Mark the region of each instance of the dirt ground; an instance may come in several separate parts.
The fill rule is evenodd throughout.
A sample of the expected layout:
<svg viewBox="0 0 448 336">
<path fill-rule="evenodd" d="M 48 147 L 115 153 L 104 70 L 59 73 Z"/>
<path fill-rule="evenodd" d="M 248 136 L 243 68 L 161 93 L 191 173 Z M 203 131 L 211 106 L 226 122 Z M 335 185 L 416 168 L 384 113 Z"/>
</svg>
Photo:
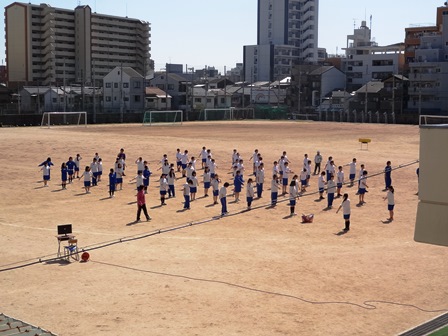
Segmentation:
<svg viewBox="0 0 448 336">
<path fill-rule="evenodd" d="M 82 127 L 36 128 L 1 128 L 0 183 L 0 270 L 11 264 L 18 265 L 47 256 L 55 256 L 57 251 L 56 226 L 71 222 L 80 246 L 85 247 L 200 220 L 217 219 L 201 224 L 91 251 L 89 263 L 59 262 L 44 263 L 0 273 L 0 311 L 62 335 L 395 335 L 440 314 L 448 307 L 448 248 L 413 242 L 417 198 L 416 164 L 393 171 L 392 176 L 396 192 L 395 222 L 383 223 L 388 216 L 382 176 L 369 178 L 365 205 L 358 208 L 355 188 L 344 188 L 352 200 L 351 231 L 344 235 L 338 235 L 344 224 L 342 213 L 336 214 L 336 209 L 325 211 L 326 201 L 318 202 L 315 195 L 300 197 L 296 213 L 315 213 L 314 224 L 301 224 L 300 216 L 290 217 L 287 202 L 281 202 L 275 209 L 265 209 L 269 202 L 269 182 L 265 184 L 264 198 L 254 201 L 255 210 L 240 213 L 246 202 L 235 204 L 229 196 L 230 216 L 219 219 L 220 207 L 211 205 L 211 198 L 202 198 L 202 186 L 190 211 L 182 212 L 181 178 L 177 182 L 177 197 L 167 200 L 168 206 L 159 207 L 157 162 L 165 152 L 173 162 L 177 147 L 198 155 L 203 145 L 211 149 L 218 165 L 218 172 L 222 179 L 230 181 L 229 169 L 232 149 L 237 148 L 244 158 L 247 170 L 251 171 L 250 157 L 255 147 L 262 153 L 268 177 L 272 163 L 286 149 L 293 171 L 298 172 L 305 152 L 312 158 L 319 149 L 325 158 L 332 155 L 337 165 L 349 163 L 354 157 L 366 165 L 369 174 L 382 171 L 388 159 L 394 167 L 418 160 L 419 132 L 418 126 L 349 124 L 306 122 L 247 122 L 186 123 L 182 126 L 107 125 Z M 126 149 L 128 168 L 123 189 L 112 199 L 108 198 L 107 177 L 86 196 L 78 179 L 61 192 L 59 164 L 79 152 L 83 158 L 82 166 L 90 163 L 95 151 L 102 157 L 105 173 L 111 168 L 120 147 Z M 133 224 L 136 214 L 135 184 L 129 183 L 136 170 L 134 161 L 140 156 L 149 161 L 153 174 L 147 201 L 152 221 Z M 42 174 L 37 167 L 48 155 L 55 163 L 49 188 L 42 188 Z M 372 140 L 367 150 L 361 150 L 358 140 L 361 136 Z M 317 191 L 317 177 L 312 175 L 309 192 Z M 336 208 L 342 200 L 335 200 Z"/>
</svg>

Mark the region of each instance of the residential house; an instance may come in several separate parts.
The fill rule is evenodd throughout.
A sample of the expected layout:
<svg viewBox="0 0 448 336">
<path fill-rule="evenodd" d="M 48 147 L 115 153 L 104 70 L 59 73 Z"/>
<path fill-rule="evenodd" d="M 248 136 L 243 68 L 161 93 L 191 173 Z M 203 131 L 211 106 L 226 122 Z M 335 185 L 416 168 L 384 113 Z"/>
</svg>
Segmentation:
<svg viewBox="0 0 448 336">
<path fill-rule="evenodd" d="M 165 92 L 171 97 L 171 109 L 176 110 L 187 110 L 187 87 L 192 84 L 182 75 L 174 73 L 159 72 L 155 74 L 154 78 L 149 81 L 151 87 L 156 87 Z"/>
<path fill-rule="evenodd" d="M 103 109 L 110 111 L 120 111 L 122 107 L 124 111 L 143 111 L 145 106 L 145 96 L 144 77 L 132 68 L 128 67 L 116 67 L 104 77 L 103 84 Z"/>
<path fill-rule="evenodd" d="M 145 106 L 145 110 L 154 110 L 158 111 L 165 110 L 172 110 L 171 103 L 171 96 L 164 91 L 156 87 L 146 87 Z"/>
</svg>

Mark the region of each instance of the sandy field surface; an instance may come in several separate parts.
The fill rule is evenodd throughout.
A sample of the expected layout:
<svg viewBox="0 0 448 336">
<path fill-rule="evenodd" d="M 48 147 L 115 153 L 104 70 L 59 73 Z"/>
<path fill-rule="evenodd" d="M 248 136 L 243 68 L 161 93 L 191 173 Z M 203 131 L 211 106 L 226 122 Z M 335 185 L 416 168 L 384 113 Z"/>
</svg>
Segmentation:
<svg viewBox="0 0 448 336">
<path fill-rule="evenodd" d="M 315 213 L 314 224 L 301 224 L 300 216 L 290 217 L 287 196 L 282 196 L 276 208 L 268 209 L 270 194 L 268 177 L 263 197 L 254 201 L 254 210 L 245 213 L 245 193 L 238 204 L 228 197 L 230 215 L 219 219 L 220 206 L 212 204 L 211 197 L 203 198 L 202 185 L 189 211 L 182 212 L 181 178 L 176 183 L 177 196 L 167 200 L 167 206 L 161 207 L 158 194 L 158 162 L 165 152 L 173 162 L 176 148 L 187 149 L 193 155 L 198 155 L 203 145 L 211 149 L 223 181 L 232 181 L 229 172 L 232 149 L 236 147 L 245 159 L 247 173 L 251 172 L 250 158 L 255 147 L 261 151 L 266 167 L 266 176 L 270 175 L 272 162 L 287 150 L 292 170 L 298 174 L 305 152 L 313 158 L 318 149 L 325 159 L 332 155 L 337 165 L 349 163 L 353 157 L 365 164 L 369 174 L 381 172 L 389 159 L 394 167 L 418 160 L 419 130 L 417 126 L 292 122 L 245 121 L 241 122 L 187 123 L 181 126 L 104 125 L 83 127 L 27 128 L 1 128 L 0 183 L 0 271 L 5 268 L 56 256 L 58 245 L 55 237 L 57 224 L 71 223 L 80 247 L 96 246 L 128 237 L 138 237 L 159 230 L 163 233 L 92 250 L 90 262 L 44 262 L 18 269 L 0 272 L 0 311 L 62 335 L 394 335 L 439 315 L 448 308 L 448 248 L 417 243 L 413 239 L 417 202 L 417 164 L 394 170 L 392 174 L 396 202 L 395 222 L 384 223 L 388 215 L 383 176 L 369 178 L 365 206 L 357 207 L 356 189 L 344 187 L 352 202 L 351 231 L 346 234 L 339 234 L 344 225 L 342 214 L 335 211 L 341 200 L 336 200 L 334 209 L 326 211 L 326 200 L 319 202 L 315 194 L 305 195 L 299 199 L 296 213 Z M 87 196 L 82 188 L 82 181 L 77 180 L 64 191 L 60 186 L 60 164 L 71 156 L 81 153 L 83 166 L 90 163 L 96 151 L 102 157 L 105 173 L 110 169 L 121 146 L 126 150 L 128 167 L 123 188 L 112 200 L 108 198 L 107 175 Z M 135 224 L 136 210 L 135 183 L 128 182 L 136 173 L 135 160 L 140 156 L 149 161 L 153 172 L 147 202 L 152 221 Z M 42 187 L 42 174 L 37 166 L 50 155 L 53 161 L 52 178 L 47 188 Z M 361 150 L 358 140 L 361 136 L 372 140 L 367 150 Z M 312 176 L 308 193 L 317 191 L 317 176 Z M 165 228 L 200 222 L 181 229 L 165 232 Z"/>
</svg>

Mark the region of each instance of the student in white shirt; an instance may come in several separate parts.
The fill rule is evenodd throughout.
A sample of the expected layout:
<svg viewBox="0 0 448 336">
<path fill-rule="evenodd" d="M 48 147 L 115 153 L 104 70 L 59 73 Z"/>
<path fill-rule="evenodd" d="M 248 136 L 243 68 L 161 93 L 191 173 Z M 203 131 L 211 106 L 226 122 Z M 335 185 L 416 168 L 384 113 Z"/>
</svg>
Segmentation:
<svg viewBox="0 0 448 336">
<path fill-rule="evenodd" d="M 84 186 L 86 193 L 90 193 L 91 181 L 93 177 L 93 175 L 89 166 L 86 166 L 84 171 L 80 178 L 84 177 Z"/>
<path fill-rule="evenodd" d="M 160 183 L 159 189 L 161 205 L 166 205 L 165 200 L 168 188 L 169 188 L 167 179 L 166 178 L 166 174 L 162 174 L 159 181 Z"/>
<path fill-rule="evenodd" d="M 350 230 L 350 219 L 351 211 L 350 204 L 350 200 L 347 193 L 346 192 L 343 196 L 343 200 L 341 204 L 336 212 L 337 213 L 339 212 L 342 207 L 343 211 L 343 216 L 345 223 L 345 227 L 342 231 L 346 232 Z"/>
<path fill-rule="evenodd" d="M 264 168 L 264 164 L 262 162 L 257 169 L 256 179 L 257 197 L 260 198 L 262 197 L 263 187 L 265 176 Z"/>
<path fill-rule="evenodd" d="M 121 163 L 118 163 L 116 166 L 115 170 L 116 172 L 116 190 L 118 190 L 118 185 L 119 187 L 120 185 L 120 189 L 119 190 L 122 190 L 123 178 L 123 168 Z"/>
<path fill-rule="evenodd" d="M 186 170 L 187 166 L 189 159 L 188 150 L 185 150 L 181 157 L 182 176 L 182 177 L 186 177 L 185 168 Z"/>
<path fill-rule="evenodd" d="M 196 171 L 193 171 L 190 179 L 191 183 L 190 188 L 190 197 L 191 201 L 194 201 L 196 196 L 198 184 L 198 180 L 196 176 L 197 175 Z"/>
<path fill-rule="evenodd" d="M 255 149 L 254 152 L 249 160 L 253 162 L 253 173 L 255 176 L 256 172 L 256 163 L 258 159 L 258 149 Z"/>
<path fill-rule="evenodd" d="M 319 198 L 320 200 L 324 199 L 323 195 L 325 186 L 327 183 L 325 180 L 326 171 L 322 171 L 321 174 L 318 179 L 318 184 Z"/>
<path fill-rule="evenodd" d="M 199 157 L 201 157 L 201 162 L 202 168 L 203 170 L 206 166 L 207 158 L 208 154 L 206 148 L 207 147 L 202 147 L 202 149 L 198 156 Z"/>
<path fill-rule="evenodd" d="M 290 215 L 291 217 L 296 215 L 295 210 L 297 195 L 297 189 L 296 182 L 297 181 L 293 180 L 290 183 L 289 191 L 290 211 Z"/>
<path fill-rule="evenodd" d="M 144 161 L 142 158 L 143 157 L 139 157 L 135 162 L 137 166 L 137 175 L 140 171 L 143 172 L 145 166 Z"/>
<path fill-rule="evenodd" d="M 279 184 L 278 178 L 276 174 L 274 174 L 272 179 L 271 182 L 271 206 L 273 207 L 276 205 L 278 196 Z"/>
<path fill-rule="evenodd" d="M 320 174 L 321 165 L 322 159 L 323 159 L 321 153 L 320 155 L 320 151 L 317 151 L 317 155 L 316 153 L 314 160 L 315 165 L 314 172 L 313 174 L 315 175 Z"/>
<path fill-rule="evenodd" d="M 364 200 L 364 196 L 367 191 L 366 190 L 368 187 L 366 180 L 367 180 L 367 171 L 364 170 L 362 174 L 363 174 L 359 181 L 359 187 L 358 191 L 359 197 L 359 205 L 363 205 L 365 203 Z"/>
<path fill-rule="evenodd" d="M 129 181 L 131 182 L 135 180 L 136 182 L 136 189 L 138 190 L 140 186 L 144 186 L 144 180 L 143 171 L 139 171 L 137 175 L 132 179 Z"/>
<path fill-rule="evenodd" d="M 307 191 L 306 190 L 307 180 L 308 172 L 306 168 L 303 168 L 301 172 L 300 172 L 301 190 L 302 193 Z"/>
<path fill-rule="evenodd" d="M 193 182 L 189 179 L 187 179 L 187 181 L 183 186 L 183 192 L 184 200 L 185 200 L 183 209 L 188 210 L 190 210 L 190 195 L 192 183 Z"/>
<path fill-rule="evenodd" d="M 354 184 L 354 181 L 356 177 L 356 158 L 353 158 L 352 162 L 346 165 L 350 167 L 349 170 L 349 179 L 351 183 L 350 182 L 350 186 L 351 188 Z"/>
<path fill-rule="evenodd" d="M 394 188 L 393 186 L 389 186 L 388 189 L 387 194 L 384 198 L 384 200 L 388 199 L 388 208 L 390 216 L 389 217 L 387 220 L 391 222 L 392 221 L 394 220 L 394 207 L 395 203 L 394 198 Z"/>
<path fill-rule="evenodd" d="M 168 188 L 168 198 L 175 197 L 175 172 L 174 167 L 175 166 L 171 167 L 170 171 L 167 176 Z"/>
<path fill-rule="evenodd" d="M 219 191 L 219 196 L 222 207 L 221 210 L 221 216 L 223 216 L 227 214 L 228 213 L 227 208 L 226 195 L 227 197 L 227 188 L 229 187 L 229 183 L 227 182 L 226 181 Z"/>
<path fill-rule="evenodd" d="M 341 166 L 338 167 L 337 178 L 337 196 L 335 197 L 340 197 L 342 196 L 341 191 L 342 187 L 344 183 L 344 176 L 343 167 Z"/>
<path fill-rule="evenodd" d="M 246 191 L 247 209 L 247 210 L 251 210 L 251 205 L 253 201 L 254 196 L 253 179 L 251 178 L 249 178 L 247 182 Z"/>
<path fill-rule="evenodd" d="M 48 182 L 50 179 L 50 172 L 51 168 L 50 164 L 46 163 L 45 162 L 42 166 L 42 168 L 40 169 L 43 173 L 43 177 L 44 187 L 46 187 L 48 186 Z"/>
<path fill-rule="evenodd" d="M 219 194 L 219 182 L 220 182 L 219 178 L 217 174 L 215 174 L 214 178 L 211 178 L 211 184 L 213 195 L 213 204 L 218 204 L 218 201 L 217 201 Z"/>
<path fill-rule="evenodd" d="M 182 163 L 182 154 L 179 148 L 177 148 L 176 153 L 176 159 L 177 171 L 179 172 L 181 171 Z"/>
<path fill-rule="evenodd" d="M 332 209 L 332 206 L 336 190 L 336 184 L 334 180 L 334 175 L 331 175 L 330 180 L 327 181 L 327 209 Z"/>
<path fill-rule="evenodd" d="M 287 193 L 286 191 L 288 184 L 289 174 L 294 172 L 288 167 L 289 163 L 288 162 L 284 162 L 284 168 L 282 176 L 282 193 L 283 195 Z"/>
<path fill-rule="evenodd" d="M 90 165 L 90 170 L 92 173 L 92 186 L 97 186 L 98 168 L 97 160 L 95 157 Z"/>
</svg>

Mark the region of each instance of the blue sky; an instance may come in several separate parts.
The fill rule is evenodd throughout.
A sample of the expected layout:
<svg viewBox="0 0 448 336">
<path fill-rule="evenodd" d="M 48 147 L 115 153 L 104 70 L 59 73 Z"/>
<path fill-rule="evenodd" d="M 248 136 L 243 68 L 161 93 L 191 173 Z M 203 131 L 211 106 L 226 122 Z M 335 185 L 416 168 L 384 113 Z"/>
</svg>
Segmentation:
<svg viewBox="0 0 448 336">
<path fill-rule="evenodd" d="M 81 0 L 81 4 L 87 4 L 99 13 L 136 18 L 150 22 L 152 27 L 151 48 L 156 70 L 164 67 L 167 62 L 185 64 L 189 67 L 202 68 L 206 65 L 214 66 L 222 71 L 225 65 L 229 70 L 235 63 L 243 61 L 243 45 L 255 44 L 257 39 L 257 0 L 121 0 Z M 404 41 L 404 28 L 414 24 L 434 24 L 436 19 L 436 8 L 443 5 L 443 0 L 320 0 L 319 9 L 319 46 L 327 48 L 327 52 L 334 54 L 346 45 L 346 35 L 351 34 L 355 21 L 357 26 L 366 18 L 368 22 L 371 14 L 373 18 L 372 30 L 374 39 L 381 45 Z M 44 2 L 55 7 L 73 8 L 78 5 L 78 0 L 44 0 L 46 1 L 31 1 L 36 4 Z M 4 20 L 0 19 L 0 59 L 4 61 L 5 57 L 4 36 Z M 1 8 L 13 1 L 0 0 Z"/>
</svg>

